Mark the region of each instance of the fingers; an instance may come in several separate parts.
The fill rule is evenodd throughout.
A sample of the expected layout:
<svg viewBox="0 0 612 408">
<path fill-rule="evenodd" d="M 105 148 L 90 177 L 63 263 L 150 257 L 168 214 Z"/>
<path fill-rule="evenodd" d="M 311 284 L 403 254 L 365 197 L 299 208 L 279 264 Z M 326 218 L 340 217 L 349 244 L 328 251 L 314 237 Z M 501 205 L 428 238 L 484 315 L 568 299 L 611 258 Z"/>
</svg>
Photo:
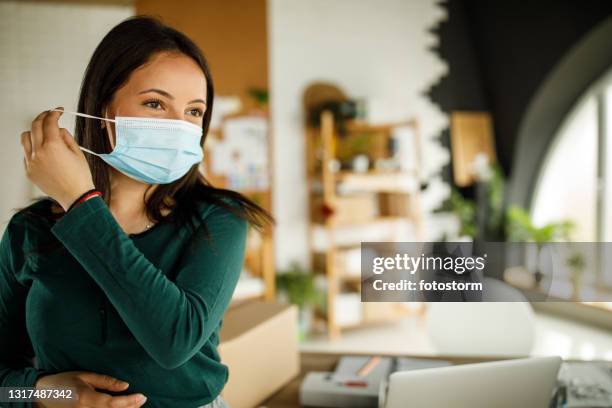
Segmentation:
<svg viewBox="0 0 612 408">
<path fill-rule="evenodd" d="M 43 121 L 44 117 L 48 114 L 48 111 L 44 111 L 37 116 L 32 123 L 31 128 L 32 147 L 34 153 L 42 145 L 43 141 Z"/>
<path fill-rule="evenodd" d="M 112 396 L 89 388 L 82 391 L 79 396 L 80 401 L 83 405 L 92 407 L 135 408 L 142 406 L 146 401 L 146 397 L 140 393 L 123 396 Z M 100 389 L 114 391 L 122 391 L 128 388 L 129 384 L 126 382 L 110 376 L 91 372 L 85 372 L 78 375 L 81 380 L 93 387 Z"/>
<path fill-rule="evenodd" d="M 126 382 L 107 375 L 89 372 L 84 372 L 86 373 L 79 374 L 79 378 L 94 387 L 107 390 L 114 391 L 122 391 L 128 388 L 129 384 Z"/>
<path fill-rule="evenodd" d="M 38 115 L 32 123 L 32 132 L 23 132 L 21 136 L 21 142 L 30 159 L 36 148 L 42 146 L 47 141 L 56 138 L 63 140 L 70 149 L 76 152 L 80 150 L 78 145 L 68 130 L 64 128 L 59 128 L 58 121 L 63 112 L 63 107 L 58 107 L 62 112 L 54 111 L 45 111 Z M 29 138 L 29 143 L 26 139 L 26 133 Z"/>
<path fill-rule="evenodd" d="M 32 155 L 32 146 L 31 133 L 32 132 L 26 131 L 21 134 L 21 143 L 23 147 L 24 151 L 24 160 L 27 167 L 29 165 L 29 161 Z"/>
<path fill-rule="evenodd" d="M 109 407 L 116 408 L 125 408 L 140 407 L 146 402 L 147 398 L 143 394 L 137 393 L 138 394 L 133 394 L 125 396 L 114 396 L 110 402 Z"/>
<path fill-rule="evenodd" d="M 37 116 L 32 123 L 32 143 L 34 151 L 45 143 L 45 139 L 51 139 L 60 137 L 59 126 L 58 121 L 63 112 L 53 111 L 44 111 Z M 55 109 L 63 109 L 63 107 L 59 107 Z"/>
<path fill-rule="evenodd" d="M 69 148 L 75 152 L 79 152 L 80 151 L 78 143 L 76 142 L 74 138 L 68 130 L 64 128 L 60 128 L 60 134 L 62 139 L 66 144 Z"/>
<path fill-rule="evenodd" d="M 140 393 L 123 396 L 113 396 L 90 389 L 85 389 L 79 395 L 79 403 L 88 407 L 99 407 L 122 408 L 141 407 L 146 401 L 146 397 Z"/>
<path fill-rule="evenodd" d="M 59 123 L 59 119 L 63 112 L 54 111 L 50 111 L 42 118 L 43 126 L 43 144 L 47 141 L 54 139 L 61 139 L 60 132 Z M 55 109 L 62 109 L 63 111 L 63 107 L 59 107 Z"/>
</svg>

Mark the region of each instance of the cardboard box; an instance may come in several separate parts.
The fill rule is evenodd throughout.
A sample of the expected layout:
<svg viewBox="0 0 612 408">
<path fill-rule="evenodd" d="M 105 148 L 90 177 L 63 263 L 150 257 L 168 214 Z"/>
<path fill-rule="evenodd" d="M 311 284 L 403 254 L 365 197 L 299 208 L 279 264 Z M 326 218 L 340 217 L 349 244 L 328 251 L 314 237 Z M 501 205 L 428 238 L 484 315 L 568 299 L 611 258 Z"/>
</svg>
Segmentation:
<svg viewBox="0 0 612 408">
<path fill-rule="evenodd" d="M 410 217 L 412 212 L 412 197 L 406 194 L 386 193 L 381 193 L 379 196 L 379 203 L 381 214 L 387 216 Z"/>
<path fill-rule="evenodd" d="M 220 343 L 218 347 L 222 362 L 230 368 L 228 382 L 221 394 L 232 408 L 250 408 L 255 407 L 300 373 L 297 324 L 297 308 L 293 305 L 289 306 L 271 302 L 252 300 L 232 307 L 226 312 L 220 334 Z"/>
</svg>

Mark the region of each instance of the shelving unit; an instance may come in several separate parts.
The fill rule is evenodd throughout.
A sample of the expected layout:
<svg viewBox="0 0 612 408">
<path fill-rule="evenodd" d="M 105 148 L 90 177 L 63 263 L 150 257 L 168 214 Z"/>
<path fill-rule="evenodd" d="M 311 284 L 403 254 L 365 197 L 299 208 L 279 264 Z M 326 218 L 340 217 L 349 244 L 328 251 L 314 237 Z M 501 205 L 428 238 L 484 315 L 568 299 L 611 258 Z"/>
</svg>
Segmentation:
<svg viewBox="0 0 612 408">
<path fill-rule="evenodd" d="M 272 175 L 270 162 L 272 155 L 272 143 L 269 131 L 267 114 L 260 112 L 229 115 L 224 117 L 220 127 L 209 131 L 202 169 L 207 178 L 215 187 L 226 188 L 239 192 L 252 200 L 263 208 L 272 213 Z M 275 300 L 274 239 L 272 227 L 260 233 L 253 228 L 249 228 L 243 270 L 231 303 L 235 304 L 252 299 Z M 264 167 L 258 169 L 258 173 L 251 176 L 259 181 L 248 180 L 237 183 L 231 172 L 236 171 L 228 163 L 228 170 L 231 174 L 216 172 L 214 160 L 240 160 L 236 153 L 228 154 L 232 147 L 227 145 L 222 147 L 223 142 L 228 144 L 227 124 L 240 120 L 255 121 L 265 121 L 266 127 L 265 136 L 261 142 L 266 144 L 263 148 L 267 161 Z"/>
<path fill-rule="evenodd" d="M 415 165 L 410 171 L 369 169 L 361 172 L 352 170 L 338 169 L 338 150 L 356 136 L 368 139 L 370 143 L 367 150 L 370 161 L 389 158 L 388 147 L 395 129 L 410 127 L 415 152 L 420 152 L 419 127 L 417 120 L 383 125 L 372 125 L 354 121 L 344 124 L 342 136 L 331 112 L 325 111 L 321 114 L 320 127 L 308 127 L 306 133 L 306 157 L 311 221 L 309 230 L 312 259 L 316 269 L 325 271 L 327 286 L 327 303 L 325 319 L 328 334 L 331 339 L 339 337 L 342 330 L 395 320 L 412 312 L 400 303 L 360 302 L 360 242 L 365 241 L 402 241 L 410 239 L 421 242 L 423 235 L 423 225 L 420 207 L 420 176 L 421 162 L 420 153 L 414 155 Z M 359 295 L 358 310 L 346 304 L 356 302 Z M 352 320 L 346 317 L 352 313 Z"/>
</svg>

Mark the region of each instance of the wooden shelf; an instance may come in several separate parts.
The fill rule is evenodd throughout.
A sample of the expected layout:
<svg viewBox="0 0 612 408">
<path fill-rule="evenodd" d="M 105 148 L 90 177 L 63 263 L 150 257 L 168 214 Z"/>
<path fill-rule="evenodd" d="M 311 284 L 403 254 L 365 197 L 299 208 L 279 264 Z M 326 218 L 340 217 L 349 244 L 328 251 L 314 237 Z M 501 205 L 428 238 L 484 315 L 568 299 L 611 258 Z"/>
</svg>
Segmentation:
<svg viewBox="0 0 612 408">
<path fill-rule="evenodd" d="M 359 249 L 362 241 L 397 241 L 402 235 L 395 231 L 396 227 L 403 228 L 403 223 L 412 230 L 412 239 L 421 240 L 423 236 L 422 217 L 420 207 L 420 156 L 415 159 L 419 166 L 413 172 L 394 170 L 382 170 L 374 169 L 363 172 L 347 171 L 332 171 L 331 163 L 338 160 L 335 155 L 338 147 L 337 139 L 339 135 L 331 112 L 322 112 L 320 128 L 308 128 L 306 146 L 309 201 L 312 219 L 309 228 L 311 255 L 322 261 L 327 281 L 327 316 L 325 316 L 327 331 L 330 338 L 337 338 L 341 331 L 374 323 L 376 324 L 393 321 L 410 313 L 378 312 L 379 317 L 375 319 L 366 319 L 357 324 L 342 324 L 336 320 L 336 301 L 342 293 L 357 294 L 361 283 L 361 275 L 347 274 L 338 262 L 345 259 L 344 250 Z M 417 119 L 404 122 L 372 125 L 361 122 L 347 122 L 343 129 L 348 133 L 362 132 L 376 134 L 371 140 L 377 139 L 374 159 L 387 159 L 381 146 L 389 146 L 387 142 L 396 127 L 412 126 L 416 151 L 420 153 L 419 129 Z M 362 312 L 373 309 L 365 303 L 359 302 Z M 340 292 L 342 284 L 349 285 L 350 292 Z M 365 233 L 368 229 L 373 229 L 376 234 Z M 346 239 L 347 230 L 352 240 Z M 355 301 L 349 297 L 348 304 Z M 372 211 L 374 205 L 378 207 L 376 211 Z"/>
<path fill-rule="evenodd" d="M 400 176 L 413 178 L 416 176 L 413 172 L 409 172 L 396 170 L 379 170 L 373 169 L 365 172 L 359 172 L 348 170 L 341 170 L 334 173 L 339 180 L 344 179 L 348 177 L 354 177 L 358 176 L 363 177 L 386 176 L 393 176 L 391 177 Z"/>
<path fill-rule="evenodd" d="M 360 275 L 342 274 L 337 277 L 342 280 L 356 283 L 361 283 L 361 277 Z"/>
<path fill-rule="evenodd" d="M 396 216 L 381 216 L 370 219 L 366 219 L 353 222 L 342 222 L 338 223 L 332 221 L 329 223 L 338 228 L 356 226 L 363 226 L 374 225 L 382 223 L 403 222 L 410 220 L 406 217 Z M 316 229 L 316 227 L 326 228 L 330 225 L 323 223 L 313 223 L 313 225 Z"/>
<path fill-rule="evenodd" d="M 311 243 L 311 250 L 316 252 L 329 251 L 332 249 L 344 249 L 360 247 L 362 241 L 373 242 L 380 241 L 384 242 L 403 241 L 420 237 L 420 224 L 413 219 L 400 217 L 388 217 L 375 221 L 365 221 L 361 222 L 336 224 L 332 222 L 325 224 L 318 223 L 310 225 Z"/>
<path fill-rule="evenodd" d="M 361 247 L 361 243 L 348 243 L 344 244 L 336 244 L 335 246 L 336 250 L 347 249 L 356 249 Z M 328 253 L 329 251 L 328 249 L 324 249 L 316 248 L 311 250 L 313 254 L 320 253 Z"/>
<path fill-rule="evenodd" d="M 420 183 L 417 175 L 413 173 L 394 171 L 370 171 L 366 173 L 361 173 L 346 171 L 342 171 L 334 174 L 335 181 L 338 181 L 338 189 L 342 189 L 345 193 L 352 192 L 377 192 L 400 193 L 416 193 L 420 188 Z"/>
<path fill-rule="evenodd" d="M 418 125 L 415 119 L 405 122 L 391 123 L 371 124 L 367 122 L 357 120 L 351 121 L 346 124 L 346 127 L 349 132 L 379 132 L 390 133 L 394 129 L 400 127 L 414 127 Z"/>
</svg>

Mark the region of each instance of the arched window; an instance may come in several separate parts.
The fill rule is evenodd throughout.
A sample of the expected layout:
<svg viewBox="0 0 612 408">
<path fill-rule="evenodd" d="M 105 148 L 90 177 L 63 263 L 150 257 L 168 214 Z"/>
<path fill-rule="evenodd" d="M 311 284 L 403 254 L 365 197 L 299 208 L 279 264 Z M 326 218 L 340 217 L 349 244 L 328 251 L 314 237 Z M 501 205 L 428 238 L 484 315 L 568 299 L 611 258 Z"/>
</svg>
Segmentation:
<svg viewBox="0 0 612 408">
<path fill-rule="evenodd" d="M 531 213 L 534 223 L 538 225 L 570 219 L 577 225 L 573 239 L 580 241 L 597 241 L 596 228 L 597 188 L 598 144 L 597 98 L 593 94 L 587 99 L 581 102 L 566 119 L 553 141 L 547 153 L 539 175 L 533 197 Z"/>
<path fill-rule="evenodd" d="M 569 219 L 577 225 L 572 240 L 583 242 L 612 242 L 612 70 L 587 90 L 564 120 L 548 149 L 543 163 L 537 176 L 531 207 L 531 216 L 536 225 Z M 599 274 L 598 283 L 607 286 L 612 286 L 612 278 L 606 274 Z M 612 254 L 601 254 L 606 257 Z"/>
</svg>

